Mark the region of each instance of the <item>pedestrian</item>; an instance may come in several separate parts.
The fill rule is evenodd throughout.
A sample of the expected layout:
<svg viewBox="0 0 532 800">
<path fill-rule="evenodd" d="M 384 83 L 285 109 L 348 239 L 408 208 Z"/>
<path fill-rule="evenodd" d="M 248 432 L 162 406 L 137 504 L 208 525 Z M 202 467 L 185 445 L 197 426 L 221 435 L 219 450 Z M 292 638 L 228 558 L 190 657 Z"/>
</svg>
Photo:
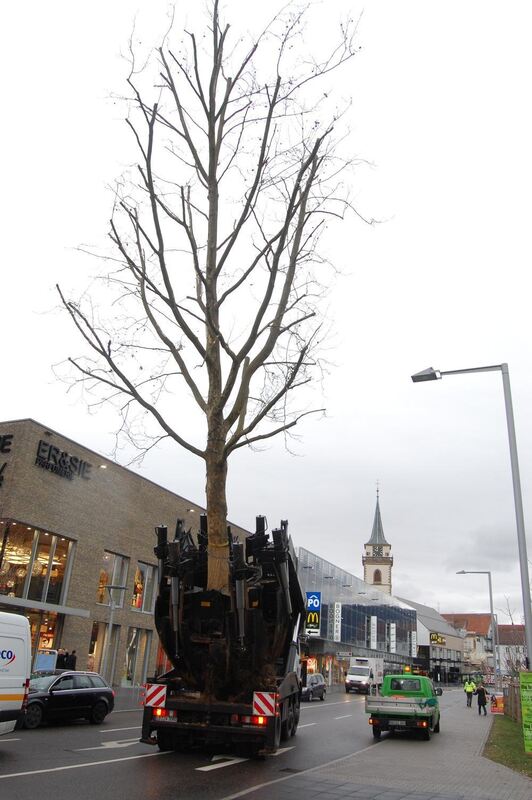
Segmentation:
<svg viewBox="0 0 532 800">
<path fill-rule="evenodd" d="M 67 669 L 74 670 L 76 669 L 77 658 L 76 654 L 76 650 L 74 649 L 66 659 L 66 661 L 65 665 Z"/>
<path fill-rule="evenodd" d="M 464 690 L 466 694 L 466 706 L 470 708 L 472 705 L 472 697 L 476 690 L 476 686 L 474 682 L 470 680 L 466 680 L 464 686 Z"/>
<path fill-rule="evenodd" d="M 57 653 L 56 663 L 56 667 L 59 669 L 64 669 L 66 666 L 66 654 L 64 649 L 60 648 Z"/>
<path fill-rule="evenodd" d="M 487 703 L 487 691 L 481 680 L 475 692 L 477 696 L 478 706 L 478 712 L 480 716 L 482 709 L 486 717 L 487 713 L 486 707 Z"/>
</svg>

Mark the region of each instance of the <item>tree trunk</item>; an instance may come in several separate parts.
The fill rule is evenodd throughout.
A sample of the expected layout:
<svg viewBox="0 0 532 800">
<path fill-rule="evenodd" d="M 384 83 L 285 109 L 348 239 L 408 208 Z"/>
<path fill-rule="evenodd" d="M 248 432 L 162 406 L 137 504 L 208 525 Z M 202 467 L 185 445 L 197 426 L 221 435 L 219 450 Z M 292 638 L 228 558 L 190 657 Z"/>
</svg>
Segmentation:
<svg viewBox="0 0 532 800">
<path fill-rule="evenodd" d="M 227 510 L 226 491 L 227 461 L 223 454 L 224 442 L 219 440 L 215 441 L 209 436 L 209 444 L 206 455 L 206 486 L 208 537 L 208 589 L 221 591 L 227 594 L 229 581 L 229 550 L 227 532 Z"/>
</svg>

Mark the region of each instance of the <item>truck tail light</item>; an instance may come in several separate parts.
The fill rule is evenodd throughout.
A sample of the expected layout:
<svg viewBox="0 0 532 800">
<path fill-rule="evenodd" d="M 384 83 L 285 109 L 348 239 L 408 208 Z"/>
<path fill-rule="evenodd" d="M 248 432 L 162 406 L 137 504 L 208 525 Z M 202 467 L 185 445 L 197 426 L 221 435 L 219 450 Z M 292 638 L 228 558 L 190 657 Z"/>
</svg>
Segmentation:
<svg viewBox="0 0 532 800">
<path fill-rule="evenodd" d="M 165 708 L 158 707 L 153 709 L 153 717 L 158 718 L 176 718 L 178 713 L 174 710 L 170 710 Z"/>
<path fill-rule="evenodd" d="M 242 724 L 258 726 L 263 726 L 267 725 L 268 718 L 266 716 L 258 715 L 244 715 L 239 718 Z M 236 714 L 232 716 L 237 716 Z"/>
<path fill-rule="evenodd" d="M 417 722 L 417 726 L 421 728 L 428 728 L 428 721 L 424 720 L 421 720 Z"/>
<path fill-rule="evenodd" d="M 372 725 L 378 725 L 380 724 L 378 719 L 373 719 L 375 718 L 370 717 L 368 721 L 369 724 Z"/>
</svg>

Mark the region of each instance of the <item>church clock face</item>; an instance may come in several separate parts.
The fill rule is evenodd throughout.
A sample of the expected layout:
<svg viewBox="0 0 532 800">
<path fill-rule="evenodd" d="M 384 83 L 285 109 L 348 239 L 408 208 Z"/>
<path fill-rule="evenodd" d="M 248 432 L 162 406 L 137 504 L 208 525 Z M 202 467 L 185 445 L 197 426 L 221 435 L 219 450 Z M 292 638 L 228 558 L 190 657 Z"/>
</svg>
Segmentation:
<svg viewBox="0 0 532 800">
<path fill-rule="evenodd" d="M 373 546 L 373 556 L 375 557 L 382 557 L 383 553 L 383 547 L 381 546 Z"/>
</svg>

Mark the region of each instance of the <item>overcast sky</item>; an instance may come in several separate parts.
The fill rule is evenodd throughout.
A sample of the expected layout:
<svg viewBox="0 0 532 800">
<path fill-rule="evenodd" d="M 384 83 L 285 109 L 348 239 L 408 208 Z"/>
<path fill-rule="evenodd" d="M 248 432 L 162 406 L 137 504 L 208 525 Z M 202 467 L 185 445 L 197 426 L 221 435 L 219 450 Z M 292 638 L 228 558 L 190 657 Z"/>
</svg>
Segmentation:
<svg viewBox="0 0 532 800">
<path fill-rule="evenodd" d="M 325 385 L 326 419 L 306 419 L 292 455 L 278 442 L 260 453 L 237 452 L 229 469 L 229 517 L 250 529 L 256 514 L 266 514 L 271 528 L 287 517 L 294 542 L 361 576 L 363 545 L 370 536 L 379 480 L 384 531 L 394 554 L 393 592 L 448 612 L 489 610 L 486 577 L 454 575 L 459 569 L 491 570 L 499 621 L 523 621 L 516 533 L 502 385 L 499 373 L 447 377 L 438 382 L 414 385 L 409 375 L 431 365 L 441 370 L 510 363 L 526 523 L 532 531 L 532 369 L 530 245 L 532 166 L 532 114 L 530 100 L 532 6 L 528 2 L 372 0 L 364 4 L 327 0 L 320 9 L 324 34 L 347 9 L 359 19 L 359 54 L 333 83 L 340 98 L 351 97 L 350 150 L 371 164 L 356 173 L 353 189 L 359 211 L 382 222 L 370 227 L 352 218 L 336 230 L 329 254 L 342 273 L 331 292 L 330 313 L 336 324 L 329 357 L 335 365 Z M 96 265 L 74 249 L 84 242 L 96 247 L 104 242 L 113 198 L 108 187 L 124 168 L 130 141 L 120 105 L 109 98 L 124 91 L 127 66 L 122 58 L 136 14 L 136 33 L 143 46 L 158 42 L 166 27 L 167 3 L 156 0 L 94 0 L 90 3 L 26 1 L 3 8 L 0 52 L 3 116 L 0 137 L 2 173 L 1 419 L 31 417 L 104 454 L 111 451 L 116 420 L 109 411 L 91 415 L 55 380 L 50 366 L 79 350 L 66 320 L 55 311 L 54 283 L 84 288 Z M 204 502 L 202 462 L 169 444 L 150 455 L 139 469 L 143 475 L 198 503 Z M 226 0 L 226 16 L 236 28 L 251 29 L 264 3 Z"/>
</svg>

